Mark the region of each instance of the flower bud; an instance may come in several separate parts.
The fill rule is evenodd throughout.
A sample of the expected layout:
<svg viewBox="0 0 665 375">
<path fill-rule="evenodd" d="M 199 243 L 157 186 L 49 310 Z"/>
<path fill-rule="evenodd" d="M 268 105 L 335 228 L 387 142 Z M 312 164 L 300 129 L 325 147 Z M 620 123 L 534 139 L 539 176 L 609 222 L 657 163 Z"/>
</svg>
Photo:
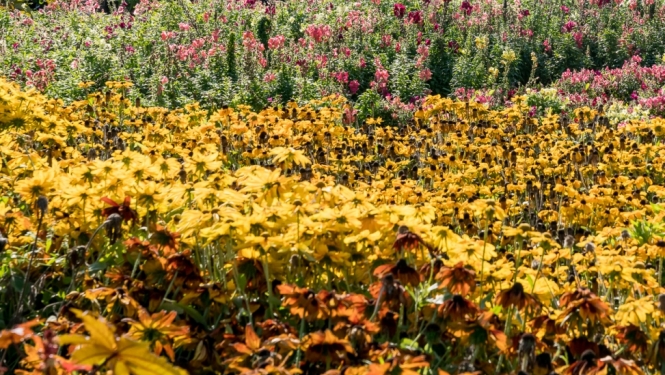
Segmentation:
<svg viewBox="0 0 665 375">
<path fill-rule="evenodd" d="M 48 200 L 49 199 L 44 196 L 39 196 L 37 200 L 36 204 L 42 215 L 44 215 L 48 209 L 48 204 L 49 204 Z"/>
</svg>

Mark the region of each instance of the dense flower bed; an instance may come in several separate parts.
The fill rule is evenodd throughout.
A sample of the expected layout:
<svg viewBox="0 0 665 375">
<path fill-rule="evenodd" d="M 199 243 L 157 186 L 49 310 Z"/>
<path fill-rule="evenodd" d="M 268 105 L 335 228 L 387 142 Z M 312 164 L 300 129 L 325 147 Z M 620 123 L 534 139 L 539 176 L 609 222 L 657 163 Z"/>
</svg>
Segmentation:
<svg viewBox="0 0 665 375">
<path fill-rule="evenodd" d="M 246 105 L 207 112 L 195 104 L 174 110 L 144 106 L 128 98 L 133 87 L 129 82 L 109 82 L 107 91 L 67 105 L 0 80 L 0 187 L 0 304 L 0 366 L 26 374 L 103 373 L 128 374 L 228 373 L 245 374 L 395 374 L 495 373 L 628 374 L 653 373 L 665 367 L 663 260 L 665 253 L 663 147 L 665 120 L 658 118 L 613 124 L 605 113 L 584 106 L 565 115 L 534 116 L 525 96 L 515 96 L 511 107 L 494 111 L 481 104 L 430 96 L 403 127 L 387 127 L 377 117 L 360 124 L 344 125 L 352 109 L 341 96 L 329 96 L 300 105 L 294 102 L 256 112 Z"/>
<path fill-rule="evenodd" d="M 381 116 L 387 121 L 429 93 L 449 95 L 460 89 L 492 89 L 500 105 L 510 98 L 517 87 L 547 85 L 563 77 L 566 82 L 573 78 L 567 70 L 619 68 L 634 56 L 640 56 L 645 67 L 661 62 L 665 48 L 663 44 L 665 9 L 661 0 L 572 1 L 546 2 L 539 0 L 508 1 L 486 0 L 322 1 L 297 1 L 215 0 L 162 2 L 152 1 L 56 1 L 29 13 L 0 9 L 0 72 L 11 79 L 70 102 L 102 88 L 107 80 L 132 80 L 136 86 L 135 94 L 147 104 L 178 108 L 197 100 L 205 108 L 218 108 L 222 105 L 250 104 L 254 110 L 293 99 L 301 104 L 336 92 L 358 103 L 361 118 Z M 632 84 L 613 92 L 625 99 L 639 88 Z M 660 98 L 647 106 L 661 106 Z"/>
</svg>

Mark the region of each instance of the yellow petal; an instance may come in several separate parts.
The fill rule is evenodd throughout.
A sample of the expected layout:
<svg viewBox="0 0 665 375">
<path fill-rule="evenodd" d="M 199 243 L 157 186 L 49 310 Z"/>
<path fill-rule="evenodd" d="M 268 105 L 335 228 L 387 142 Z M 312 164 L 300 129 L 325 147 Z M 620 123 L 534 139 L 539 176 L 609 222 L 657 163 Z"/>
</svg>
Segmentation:
<svg viewBox="0 0 665 375">
<path fill-rule="evenodd" d="M 132 341 L 125 338 L 121 338 L 118 347 L 118 359 L 126 364 L 133 375 L 151 375 L 155 374 L 166 375 L 181 375 L 181 370 L 172 365 L 163 357 L 158 357 L 151 353 L 147 344 Z"/>
<path fill-rule="evenodd" d="M 128 367 L 125 363 L 121 361 L 117 361 L 115 366 L 114 367 L 114 375 L 130 375 L 130 372 Z"/>
<path fill-rule="evenodd" d="M 76 350 L 74 352 L 71 357 L 72 361 L 78 364 L 83 365 L 95 365 L 101 363 L 113 355 L 114 351 L 110 351 L 106 348 L 99 346 L 93 344 L 80 347 Z"/>
<path fill-rule="evenodd" d="M 90 339 L 86 337 L 81 335 L 71 334 L 65 334 L 57 337 L 57 341 L 61 346 L 64 345 L 73 345 L 71 344 L 80 345 L 89 344 L 91 343 Z"/>
<path fill-rule="evenodd" d="M 114 335 L 110 328 L 102 321 L 78 310 L 74 311 L 78 318 L 82 320 L 86 329 L 90 334 L 90 339 L 110 351 L 114 351 L 116 348 L 116 343 Z"/>
</svg>

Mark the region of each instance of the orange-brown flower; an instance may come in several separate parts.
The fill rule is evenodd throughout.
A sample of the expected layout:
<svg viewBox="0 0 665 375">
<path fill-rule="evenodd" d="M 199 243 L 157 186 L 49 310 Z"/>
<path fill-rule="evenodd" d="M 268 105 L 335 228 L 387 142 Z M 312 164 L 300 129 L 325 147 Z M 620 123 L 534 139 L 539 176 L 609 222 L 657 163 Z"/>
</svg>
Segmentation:
<svg viewBox="0 0 665 375">
<path fill-rule="evenodd" d="M 359 314 L 353 314 L 355 315 L 349 316 L 347 321 L 340 322 L 334 327 L 334 331 L 338 336 L 347 337 L 352 344 L 358 349 L 364 347 L 372 341 L 372 336 L 378 334 L 380 331 L 380 326 L 372 322 L 364 316 Z"/>
<path fill-rule="evenodd" d="M 392 248 L 399 252 L 405 250 L 411 250 L 416 249 L 420 245 L 424 246 L 431 254 L 435 254 L 435 249 L 424 241 L 419 235 L 412 232 L 405 226 L 399 226 L 397 236 Z"/>
<path fill-rule="evenodd" d="M 552 317 L 548 313 L 538 316 L 532 320 L 532 326 L 535 331 L 540 330 L 544 330 L 544 338 L 553 339 L 558 335 L 562 335 L 566 332 L 565 328 L 560 325 L 557 321 L 555 317 Z"/>
<path fill-rule="evenodd" d="M 475 276 L 475 272 L 471 269 L 464 267 L 463 262 L 459 262 L 454 267 L 442 267 L 436 278 L 440 283 L 441 288 L 447 288 L 451 293 L 465 296 L 474 291 L 476 286 Z"/>
<path fill-rule="evenodd" d="M 405 259 L 400 259 L 397 263 L 393 265 L 389 264 L 383 265 L 376 268 L 374 272 L 374 276 L 382 277 L 388 273 L 392 274 L 392 275 L 404 285 L 410 285 L 414 287 L 420 283 L 420 274 L 413 268 L 408 265 Z"/>
<path fill-rule="evenodd" d="M 354 353 L 354 351 L 348 340 L 339 338 L 333 334 L 329 329 L 324 332 L 319 331 L 310 334 L 302 341 L 305 348 L 305 359 L 311 362 L 338 363 L 346 358 L 348 354 Z"/>
<path fill-rule="evenodd" d="M 462 296 L 456 294 L 438 307 L 438 314 L 450 324 L 457 325 L 466 321 L 467 320 L 473 320 L 480 310 L 473 302 L 466 299 Z"/>
<path fill-rule="evenodd" d="M 587 319 L 592 323 L 598 322 L 605 323 L 610 321 L 608 316 L 609 306 L 587 288 L 580 288 L 573 292 L 564 293 L 561 297 L 559 302 L 564 311 L 561 315 L 563 320 L 570 322 L 571 313 L 573 318 L 581 318 L 583 321 Z"/>
<path fill-rule="evenodd" d="M 631 324 L 631 325 L 624 327 L 617 327 L 617 331 L 618 331 L 616 336 L 618 341 L 627 347 L 627 352 L 634 355 L 635 354 L 645 355 L 648 351 L 649 343 L 648 345 L 649 338 L 640 328 Z"/>
<path fill-rule="evenodd" d="M 279 292 L 284 298 L 283 305 L 289 307 L 291 314 L 311 321 L 316 320 L 327 319 L 330 315 L 330 311 L 325 302 L 319 299 L 319 298 L 312 290 L 305 288 L 301 288 L 294 285 L 279 285 L 277 288 Z"/>
<path fill-rule="evenodd" d="M 442 259 L 436 257 L 433 262 L 428 262 L 422 265 L 419 270 L 420 277 L 422 282 L 429 280 L 430 276 L 434 276 L 438 275 L 444 265 Z"/>
<path fill-rule="evenodd" d="M 470 332 L 469 339 L 471 344 L 484 346 L 489 344 L 496 346 L 497 349 L 505 353 L 508 349 L 508 339 L 505 333 L 499 329 L 500 325 L 500 322 L 497 316 L 493 313 L 489 311 L 485 311 L 480 313 L 474 321 L 469 322 L 466 330 Z"/>
<path fill-rule="evenodd" d="M 534 311 L 540 308 L 541 306 L 540 302 L 532 295 L 524 291 L 524 288 L 521 283 L 517 282 L 510 288 L 502 291 L 497 295 L 496 300 L 497 304 L 501 305 L 504 309 L 508 309 L 509 307 L 514 306 L 519 310 L 527 308 Z"/>
<path fill-rule="evenodd" d="M 384 303 L 391 309 L 397 311 L 400 306 L 408 304 L 408 294 L 402 284 L 390 273 L 388 273 L 383 276 L 381 280 L 373 284 L 370 288 L 370 292 L 375 300 L 375 309 L 373 314 L 374 316 Z"/>
<path fill-rule="evenodd" d="M 150 237 L 150 242 L 158 247 L 165 255 L 169 255 L 173 253 L 177 250 L 178 246 L 178 239 L 180 236 L 180 234 L 176 232 L 170 232 L 165 226 L 157 225 L 155 229 L 152 233 Z"/>
<path fill-rule="evenodd" d="M 566 375 L 591 375 L 600 374 L 604 367 L 604 363 L 599 360 L 597 355 L 594 351 L 589 349 L 583 353 L 578 361 L 576 361 L 566 368 L 563 374 Z"/>
<path fill-rule="evenodd" d="M 389 374 L 412 375 L 418 375 L 422 372 L 418 370 L 429 368 L 430 364 L 425 355 L 413 356 L 415 355 L 406 354 L 408 355 L 401 355 L 390 358 L 387 363 L 376 363 L 370 364 L 367 375 L 385 375 Z"/>
<path fill-rule="evenodd" d="M 40 324 L 39 319 L 35 319 L 18 325 L 10 329 L 0 331 L 0 349 L 4 349 L 8 348 L 11 344 L 18 344 L 23 341 L 30 338 L 34 335 L 32 328 Z"/>
</svg>

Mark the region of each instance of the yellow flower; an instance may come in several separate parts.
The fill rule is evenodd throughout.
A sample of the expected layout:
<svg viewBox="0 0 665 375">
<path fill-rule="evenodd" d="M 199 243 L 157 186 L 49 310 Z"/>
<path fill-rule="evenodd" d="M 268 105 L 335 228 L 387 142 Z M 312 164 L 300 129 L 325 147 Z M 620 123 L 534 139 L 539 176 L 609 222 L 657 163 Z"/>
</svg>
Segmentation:
<svg viewBox="0 0 665 375">
<path fill-rule="evenodd" d="M 480 50 L 484 50 L 487 47 L 488 43 L 488 38 L 485 36 L 480 36 L 475 38 L 475 44 L 476 48 Z"/>
<path fill-rule="evenodd" d="M 509 65 L 517 59 L 515 52 L 512 49 L 508 48 L 504 50 L 501 56 L 501 62 L 505 65 Z"/>
<path fill-rule="evenodd" d="M 627 326 L 631 324 L 637 326 L 648 321 L 649 317 L 654 311 L 654 306 L 652 297 L 646 297 L 636 300 L 631 297 L 629 297 L 624 303 L 620 305 L 616 314 L 616 320 L 618 325 Z"/>
<path fill-rule="evenodd" d="M 274 156 L 273 162 L 277 164 L 285 162 L 292 162 L 299 166 L 304 166 L 312 163 L 304 154 L 303 150 L 296 150 L 292 148 L 282 147 L 276 147 L 271 150 L 270 155 Z"/>
</svg>

